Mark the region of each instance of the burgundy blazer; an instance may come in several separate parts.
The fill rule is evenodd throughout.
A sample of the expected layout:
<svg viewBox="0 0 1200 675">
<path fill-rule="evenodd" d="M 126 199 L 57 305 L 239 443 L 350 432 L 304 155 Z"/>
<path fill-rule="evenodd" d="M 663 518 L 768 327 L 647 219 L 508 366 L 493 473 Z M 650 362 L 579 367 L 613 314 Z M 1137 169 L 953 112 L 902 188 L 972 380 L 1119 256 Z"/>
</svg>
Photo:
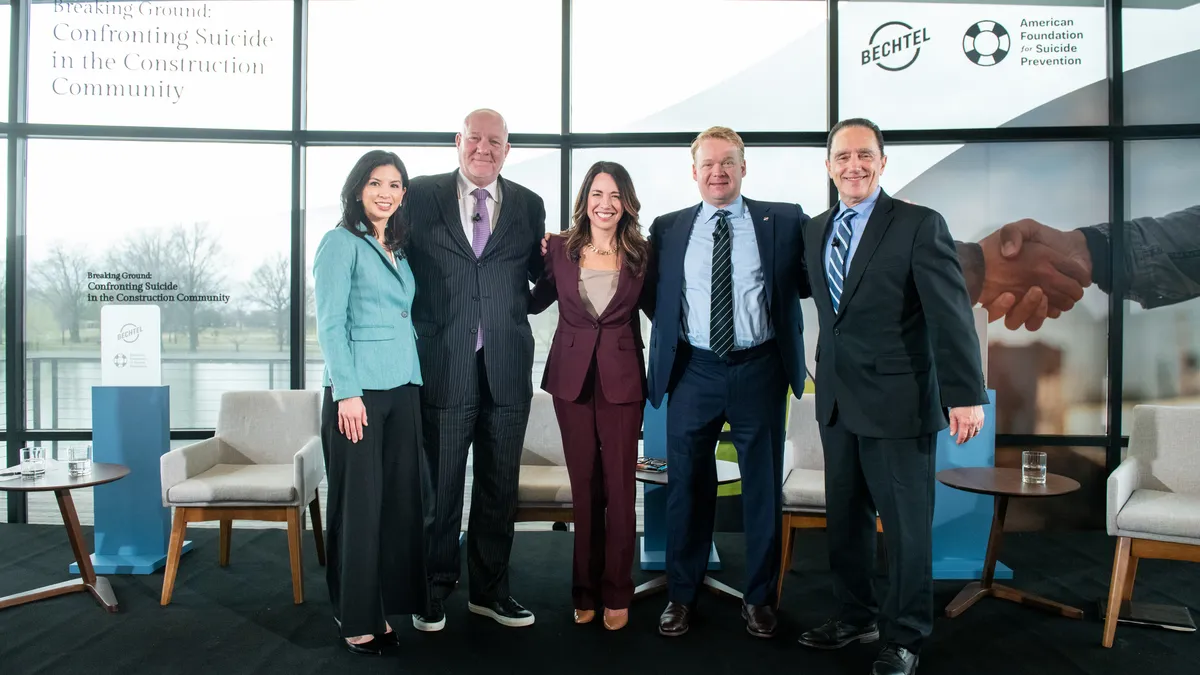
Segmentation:
<svg viewBox="0 0 1200 675">
<path fill-rule="evenodd" d="M 578 399 L 594 359 L 604 398 L 611 403 L 630 403 L 646 401 L 646 375 L 638 312 L 645 274 L 638 277 L 624 265 L 620 267 L 617 290 L 600 317 L 593 317 L 584 304 L 579 292 L 580 266 L 568 257 L 564 235 L 550 237 L 545 258 L 544 273 L 531 292 L 530 313 L 537 314 L 549 307 L 557 299 L 559 306 L 558 323 L 545 368 L 541 388 L 554 396 L 573 401 Z"/>
</svg>

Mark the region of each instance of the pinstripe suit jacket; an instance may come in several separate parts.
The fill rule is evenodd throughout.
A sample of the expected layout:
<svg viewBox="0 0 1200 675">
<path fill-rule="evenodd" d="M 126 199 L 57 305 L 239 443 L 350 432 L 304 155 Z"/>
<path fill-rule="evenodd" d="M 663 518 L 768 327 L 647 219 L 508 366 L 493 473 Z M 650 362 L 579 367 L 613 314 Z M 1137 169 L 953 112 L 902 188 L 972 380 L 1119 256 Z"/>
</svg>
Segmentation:
<svg viewBox="0 0 1200 675">
<path fill-rule="evenodd" d="M 413 306 L 418 352 L 425 384 L 421 391 L 424 403 L 443 408 L 468 404 L 468 374 L 476 365 L 475 347 L 477 326 L 483 325 L 484 355 L 491 395 L 498 406 L 522 403 L 531 400 L 534 342 L 528 319 L 529 283 L 538 279 L 544 267 L 539 245 L 546 228 L 544 200 L 528 189 L 501 177 L 498 183 L 502 206 L 487 245 L 478 259 L 465 235 L 459 207 L 455 171 L 444 174 L 418 177 L 411 181 L 404 204 L 409 225 L 408 258 L 417 282 L 417 293 Z"/>
</svg>

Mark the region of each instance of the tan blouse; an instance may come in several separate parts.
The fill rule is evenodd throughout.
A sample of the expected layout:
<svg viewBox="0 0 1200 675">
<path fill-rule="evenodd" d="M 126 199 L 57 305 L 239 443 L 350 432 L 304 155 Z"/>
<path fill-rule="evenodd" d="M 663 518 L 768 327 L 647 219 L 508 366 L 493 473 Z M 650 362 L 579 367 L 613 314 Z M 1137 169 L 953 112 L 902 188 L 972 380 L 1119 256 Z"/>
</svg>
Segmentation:
<svg viewBox="0 0 1200 675">
<path fill-rule="evenodd" d="M 584 305 L 591 315 L 598 318 L 604 311 L 615 294 L 620 270 L 600 270 L 580 268 L 579 292 Z"/>
</svg>

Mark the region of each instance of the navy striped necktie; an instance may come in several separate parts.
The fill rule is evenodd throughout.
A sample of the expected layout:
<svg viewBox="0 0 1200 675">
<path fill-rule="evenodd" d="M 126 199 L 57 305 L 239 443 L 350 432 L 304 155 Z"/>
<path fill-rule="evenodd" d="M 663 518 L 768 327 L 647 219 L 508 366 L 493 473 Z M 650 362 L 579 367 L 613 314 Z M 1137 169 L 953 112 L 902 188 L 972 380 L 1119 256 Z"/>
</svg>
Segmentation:
<svg viewBox="0 0 1200 675">
<path fill-rule="evenodd" d="M 834 312 L 838 312 L 848 270 L 848 264 L 850 249 L 850 244 L 853 234 L 851 222 L 857 212 L 848 208 L 838 216 L 838 223 L 834 233 L 834 237 L 826 263 L 827 278 Z"/>
<path fill-rule="evenodd" d="M 734 342 L 732 271 L 731 249 L 728 217 L 732 214 L 726 210 L 718 210 L 715 215 L 719 218 L 714 230 L 710 300 L 710 333 L 709 346 L 712 351 L 722 358 L 732 349 Z"/>
</svg>

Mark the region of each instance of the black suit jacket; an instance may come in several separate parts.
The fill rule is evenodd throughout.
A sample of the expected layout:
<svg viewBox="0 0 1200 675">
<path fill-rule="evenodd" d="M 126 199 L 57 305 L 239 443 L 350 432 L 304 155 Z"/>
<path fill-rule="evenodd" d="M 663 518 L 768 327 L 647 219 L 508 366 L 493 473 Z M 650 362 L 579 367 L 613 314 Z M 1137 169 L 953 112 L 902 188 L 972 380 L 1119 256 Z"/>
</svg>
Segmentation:
<svg viewBox="0 0 1200 675">
<path fill-rule="evenodd" d="M 851 433 L 876 438 L 903 438 L 938 432 L 948 425 L 946 408 L 987 404 L 978 342 L 963 274 L 953 240 L 941 215 L 928 208 L 894 200 L 881 191 L 851 262 L 840 303 L 840 313 L 834 314 L 825 269 L 824 254 L 832 209 L 811 220 L 806 237 L 807 264 L 820 323 L 816 372 L 817 420 L 828 425 L 836 408 L 840 421 Z"/>
<path fill-rule="evenodd" d="M 500 177 L 500 213 L 482 255 L 477 259 L 464 232 L 454 173 L 417 177 L 411 181 L 403 203 L 410 233 L 405 249 L 418 287 L 412 309 L 423 379 L 422 400 L 438 408 L 466 404 L 470 369 L 476 368 L 476 328 L 482 323 L 484 334 L 484 354 L 491 396 L 499 406 L 528 401 L 532 396 L 532 370 L 534 342 L 527 314 L 531 282 L 541 276 L 543 264 L 539 243 L 546 227 L 544 201 L 529 189 Z"/>
<path fill-rule="evenodd" d="M 795 204 L 756 201 L 743 197 L 753 222 L 764 275 L 769 315 L 792 389 L 797 398 L 802 394 L 806 375 L 804 364 L 803 323 L 799 300 L 810 294 L 808 278 L 805 272 L 804 233 L 809 217 Z M 644 309 L 653 317 L 648 384 L 651 405 L 657 407 L 674 384 L 675 357 L 681 333 L 681 316 L 684 288 L 684 259 L 693 225 L 701 206 L 697 205 L 655 218 L 650 230 L 652 276 L 645 285 Z"/>
</svg>

